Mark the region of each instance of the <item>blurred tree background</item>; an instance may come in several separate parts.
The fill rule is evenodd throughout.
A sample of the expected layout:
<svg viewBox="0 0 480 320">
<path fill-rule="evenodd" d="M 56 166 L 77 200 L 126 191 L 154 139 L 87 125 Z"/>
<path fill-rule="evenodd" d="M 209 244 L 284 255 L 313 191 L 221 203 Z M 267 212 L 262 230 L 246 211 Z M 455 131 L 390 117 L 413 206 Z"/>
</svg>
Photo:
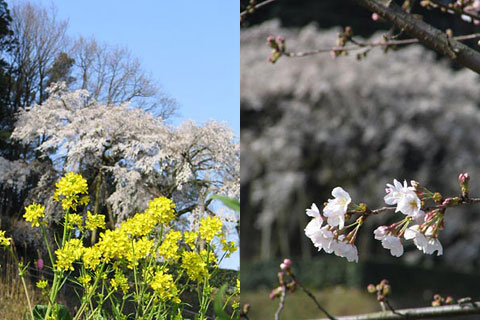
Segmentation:
<svg viewBox="0 0 480 320">
<path fill-rule="evenodd" d="M 361 228 L 356 242 L 361 260 L 358 264 L 348 264 L 345 259 L 318 252 L 304 234 L 304 229 L 309 220 L 304 211 L 314 202 L 321 208 L 335 186 L 341 186 L 351 194 L 353 202 L 366 202 L 372 209 L 383 205 L 384 185 L 395 180 L 415 180 L 433 190 L 446 195 L 459 195 L 458 174 L 467 171 L 471 177 L 471 195 L 480 195 L 480 142 L 477 137 L 480 124 L 480 103 L 479 76 L 470 70 L 460 68 L 420 45 L 411 45 L 385 54 L 381 49 L 373 49 L 364 60 L 357 61 L 354 54 L 334 59 L 327 53 L 303 58 L 281 58 L 274 66 L 267 61 L 270 51 L 265 41 L 269 35 L 285 37 L 288 51 L 304 51 L 334 47 L 338 34 L 346 26 L 351 26 L 354 34 L 374 41 L 389 29 L 389 25 L 372 21 L 371 13 L 349 0 L 327 1 L 310 1 L 278 0 L 247 15 L 241 31 L 241 173 L 242 239 L 249 239 L 241 242 L 242 298 L 244 303 L 252 303 L 246 290 L 275 287 L 279 261 L 286 257 L 293 259 L 302 279 L 316 288 L 334 285 L 360 287 L 386 277 L 391 281 L 399 306 L 418 306 L 428 304 L 436 292 L 454 295 L 475 295 L 480 279 L 475 273 L 480 264 L 479 208 L 475 206 L 448 211 L 445 218 L 445 229 L 439 234 L 445 253 L 441 257 L 424 255 L 409 243 L 402 258 L 393 258 L 372 235 L 377 226 L 399 220 L 394 212 L 373 217 Z M 417 5 L 412 12 L 425 15 L 425 21 L 443 30 L 450 27 L 455 35 L 478 32 L 480 27 L 436 11 L 427 12 Z M 438 281 L 439 277 L 454 279 L 450 282 Z"/>
</svg>

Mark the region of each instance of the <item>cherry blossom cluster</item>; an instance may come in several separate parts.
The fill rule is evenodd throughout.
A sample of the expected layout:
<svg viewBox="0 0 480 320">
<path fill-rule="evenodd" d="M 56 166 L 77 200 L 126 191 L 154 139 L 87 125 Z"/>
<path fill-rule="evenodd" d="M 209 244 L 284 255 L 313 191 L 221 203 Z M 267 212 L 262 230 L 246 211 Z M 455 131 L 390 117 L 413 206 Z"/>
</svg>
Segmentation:
<svg viewBox="0 0 480 320">
<path fill-rule="evenodd" d="M 315 247 L 328 253 L 333 253 L 338 256 L 344 257 L 350 262 L 358 262 L 358 252 L 355 242 L 358 231 L 368 216 L 385 212 L 392 211 L 401 215 L 402 219 L 390 225 L 382 225 L 374 230 L 374 238 L 380 241 L 383 247 L 389 250 L 394 257 L 401 257 L 404 253 L 403 240 L 413 240 L 414 245 L 425 254 L 443 255 L 443 248 L 438 238 L 439 233 L 444 227 L 444 216 L 447 208 L 464 204 L 480 202 L 480 199 L 469 199 L 469 175 L 463 172 L 459 177 L 461 196 L 445 198 L 438 192 L 432 192 L 415 181 L 411 181 L 409 186 L 406 180 L 402 183 L 396 180 L 391 184 L 386 185 L 384 201 L 389 206 L 374 210 L 369 209 L 364 203 L 357 204 L 352 202 L 350 194 L 340 187 L 334 188 L 332 192 L 333 199 L 328 199 L 321 213 L 316 204 L 312 204 L 311 208 L 306 209 L 306 214 L 312 218 L 305 229 L 306 236 L 310 238 Z M 435 205 L 428 207 L 424 206 L 427 201 L 432 201 Z M 355 215 L 359 215 L 352 223 L 346 224 Z"/>
</svg>

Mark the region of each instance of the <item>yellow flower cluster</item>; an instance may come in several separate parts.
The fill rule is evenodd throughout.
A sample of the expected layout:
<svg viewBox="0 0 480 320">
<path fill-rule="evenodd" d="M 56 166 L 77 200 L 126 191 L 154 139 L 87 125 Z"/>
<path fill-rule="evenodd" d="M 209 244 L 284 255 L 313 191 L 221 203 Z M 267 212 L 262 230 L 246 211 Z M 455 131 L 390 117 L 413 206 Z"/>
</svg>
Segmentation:
<svg viewBox="0 0 480 320">
<path fill-rule="evenodd" d="M 0 246 L 7 247 L 9 247 L 11 242 L 11 238 L 7 238 L 5 235 L 5 231 L 0 231 Z"/>
<path fill-rule="evenodd" d="M 73 266 L 73 262 L 81 258 L 84 250 L 82 243 L 80 239 L 72 239 L 67 241 L 62 249 L 56 249 L 55 253 L 57 257 L 56 266 L 57 270 L 64 271 L 72 271 L 74 270 Z"/>
<path fill-rule="evenodd" d="M 128 219 L 122 223 L 121 228 L 128 234 L 132 236 L 144 236 L 150 233 L 156 225 L 156 220 L 154 216 L 148 213 L 137 213 L 132 217 Z"/>
<path fill-rule="evenodd" d="M 130 250 L 132 245 L 131 240 L 126 232 L 120 228 L 112 230 L 107 230 L 100 234 L 100 238 L 99 242 L 94 245 L 94 249 L 98 250 L 101 254 L 105 262 L 107 263 L 116 258 L 120 259 L 125 258 Z"/>
<path fill-rule="evenodd" d="M 149 255 L 153 253 L 153 249 L 155 245 L 154 240 L 149 240 L 145 237 L 138 240 L 134 240 L 131 246 L 130 250 L 127 251 L 126 256 L 129 263 L 128 266 L 129 268 L 133 268 L 134 265 L 138 265 L 138 260 L 146 258 Z"/>
<path fill-rule="evenodd" d="M 149 208 L 144 212 L 150 214 L 157 219 L 158 223 L 166 225 L 175 218 L 175 209 L 176 205 L 172 201 L 165 197 L 161 197 L 153 199 L 149 203 Z"/>
<path fill-rule="evenodd" d="M 240 296 L 240 281 L 237 277 L 236 282 L 236 289 L 233 295 Z M 235 301 L 232 303 L 232 307 L 234 310 L 239 308 L 240 307 L 240 303 L 239 301 Z"/>
<path fill-rule="evenodd" d="M 70 229 L 74 229 L 74 225 L 75 226 L 80 230 L 82 231 L 83 229 L 83 217 L 77 214 L 71 213 L 72 214 L 68 214 L 68 223 L 67 228 Z"/>
<path fill-rule="evenodd" d="M 179 297 L 178 290 L 173 280 L 173 276 L 171 274 L 165 273 L 162 271 L 157 271 L 154 276 L 150 284 L 152 288 L 159 296 L 160 300 L 167 301 L 171 301 L 175 303 L 179 303 L 181 302 Z"/>
<path fill-rule="evenodd" d="M 95 270 L 98 265 L 100 264 L 102 256 L 102 252 L 96 247 L 87 247 L 89 248 L 84 248 L 82 257 L 83 263 L 86 269 L 93 270 Z"/>
<path fill-rule="evenodd" d="M 91 281 L 92 279 L 90 275 L 89 274 L 85 274 L 83 275 L 78 277 L 77 279 L 79 282 L 83 287 L 87 287 Z"/>
<path fill-rule="evenodd" d="M 116 291 L 120 289 L 123 293 L 124 294 L 126 294 L 128 292 L 129 288 L 128 280 L 124 274 L 122 272 L 118 271 L 117 271 L 114 276 L 115 277 L 111 279 L 110 283 L 111 285 L 114 289 Z"/>
<path fill-rule="evenodd" d="M 26 212 L 23 216 L 27 222 L 31 222 L 33 227 L 39 227 L 41 223 L 45 223 L 45 221 L 43 221 L 44 216 L 45 217 L 44 211 L 46 207 L 36 203 L 34 203 L 25 208 Z M 42 219 L 42 220 L 42 221 L 39 220 Z"/>
<path fill-rule="evenodd" d="M 225 251 L 225 257 L 229 257 L 237 250 L 237 246 L 236 246 L 234 241 L 228 241 L 224 238 L 223 237 L 220 241 L 221 245 L 222 243 L 222 249 L 224 253 Z"/>
<path fill-rule="evenodd" d="M 200 254 L 192 251 L 182 251 L 182 260 L 181 267 L 186 271 L 189 278 L 199 282 L 203 282 L 204 278 L 209 277 L 208 264 L 214 263 L 216 262 L 216 258 L 213 252 L 209 252 L 205 249 L 200 251 Z"/>
<path fill-rule="evenodd" d="M 45 289 L 47 287 L 48 283 L 48 281 L 46 280 L 39 280 L 36 284 L 37 287 L 41 289 Z"/>
<path fill-rule="evenodd" d="M 170 231 L 165 237 L 163 241 L 158 250 L 158 255 L 164 257 L 165 261 L 172 262 L 176 262 L 180 256 L 178 252 L 179 248 L 178 241 L 182 240 L 182 235 L 180 231 Z"/>
<path fill-rule="evenodd" d="M 98 228 L 105 229 L 105 216 L 101 214 L 93 214 L 89 211 L 87 211 L 87 217 L 85 223 L 85 228 L 92 231 Z"/>
<path fill-rule="evenodd" d="M 85 221 L 85 228 L 92 231 L 98 228 L 105 229 L 105 216 L 100 214 L 93 214 L 89 211 L 87 211 L 87 217 Z M 70 213 L 68 216 L 68 224 L 67 229 L 74 229 L 76 226 L 80 231 L 84 230 L 83 222 L 83 218 L 81 215 L 74 213 Z"/>
<path fill-rule="evenodd" d="M 223 224 L 221 220 L 217 217 L 216 216 L 212 217 L 208 217 L 201 220 L 200 223 L 199 232 L 202 238 L 208 243 L 213 240 L 213 238 L 221 233 L 221 229 Z"/>
<path fill-rule="evenodd" d="M 184 235 L 184 241 L 190 248 L 190 249 L 194 250 L 196 246 L 196 242 L 198 237 L 198 234 L 194 232 L 185 232 Z"/>
<path fill-rule="evenodd" d="M 87 205 L 89 201 L 88 192 L 88 187 L 87 182 L 81 175 L 69 172 L 59 180 L 56 185 L 56 191 L 53 197 L 54 201 L 60 201 L 62 198 L 62 207 L 66 210 L 71 209 L 75 211 L 78 204 L 83 205 Z"/>
</svg>

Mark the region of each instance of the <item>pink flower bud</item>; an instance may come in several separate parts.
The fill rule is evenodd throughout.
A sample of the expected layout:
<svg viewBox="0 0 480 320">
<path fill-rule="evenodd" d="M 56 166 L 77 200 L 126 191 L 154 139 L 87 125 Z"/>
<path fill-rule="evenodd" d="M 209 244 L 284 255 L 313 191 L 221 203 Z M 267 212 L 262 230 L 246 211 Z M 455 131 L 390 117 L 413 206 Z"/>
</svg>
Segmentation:
<svg viewBox="0 0 480 320">
<path fill-rule="evenodd" d="M 458 178 L 460 183 L 463 184 L 468 183 L 470 178 L 468 173 L 461 173 Z"/>
<path fill-rule="evenodd" d="M 42 258 L 39 258 L 37 261 L 37 269 L 42 270 L 44 265 L 44 262 Z"/>
<path fill-rule="evenodd" d="M 377 21 L 381 18 L 380 17 L 377 13 L 373 13 L 371 17 L 373 21 Z"/>
<path fill-rule="evenodd" d="M 278 36 L 277 38 L 277 42 L 281 43 L 285 42 L 285 38 L 282 36 Z"/>
<path fill-rule="evenodd" d="M 270 35 L 270 36 L 267 37 L 267 42 L 274 42 L 275 41 L 275 37 Z"/>
<path fill-rule="evenodd" d="M 291 260 L 287 258 L 286 259 L 285 258 L 283 262 L 286 266 L 287 264 L 287 267 L 291 267 Z"/>
</svg>

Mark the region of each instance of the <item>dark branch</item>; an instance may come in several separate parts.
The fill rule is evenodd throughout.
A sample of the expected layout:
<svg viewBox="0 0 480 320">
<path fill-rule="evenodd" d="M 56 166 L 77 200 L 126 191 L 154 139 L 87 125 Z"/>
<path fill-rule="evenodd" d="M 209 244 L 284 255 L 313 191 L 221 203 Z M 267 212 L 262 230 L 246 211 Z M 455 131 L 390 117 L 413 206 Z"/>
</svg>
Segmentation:
<svg viewBox="0 0 480 320">
<path fill-rule="evenodd" d="M 450 38 L 443 32 L 426 23 L 422 20 L 404 11 L 392 1 L 387 1 L 387 5 L 379 0 L 354 0 L 359 4 L 369 10 L 378 14 L 384 19 L 413 37 L 417 38 L 421 43 L 435 51 L 450 58 L 451 60 L 480 74 L 480 53 L 461 43 L 455 40 Z"/>
</svg>

